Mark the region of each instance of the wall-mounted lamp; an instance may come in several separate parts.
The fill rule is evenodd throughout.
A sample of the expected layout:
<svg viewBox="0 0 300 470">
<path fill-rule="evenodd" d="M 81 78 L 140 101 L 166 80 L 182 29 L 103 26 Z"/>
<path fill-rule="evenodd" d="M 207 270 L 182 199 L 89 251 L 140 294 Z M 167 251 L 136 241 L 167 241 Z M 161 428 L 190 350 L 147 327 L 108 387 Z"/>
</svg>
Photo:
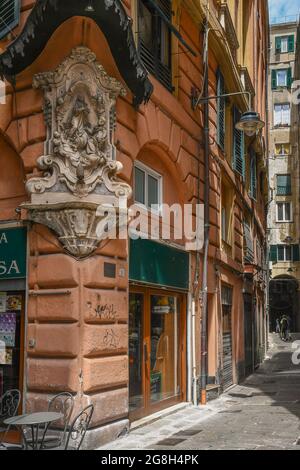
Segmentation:
<svg viewBox="0 0 300 470">
<path fill-rule="evenodd" d="M 244 132 L 247 136 L 251 137 L 255 135 L 260 130 L 264 128 L 265 124 L 260 118 L 260 116 L 257 112 L 253 111 L 247 111 L 242 115 L 240 121 L 235 125 L 236 129 Z"/>
</svg>

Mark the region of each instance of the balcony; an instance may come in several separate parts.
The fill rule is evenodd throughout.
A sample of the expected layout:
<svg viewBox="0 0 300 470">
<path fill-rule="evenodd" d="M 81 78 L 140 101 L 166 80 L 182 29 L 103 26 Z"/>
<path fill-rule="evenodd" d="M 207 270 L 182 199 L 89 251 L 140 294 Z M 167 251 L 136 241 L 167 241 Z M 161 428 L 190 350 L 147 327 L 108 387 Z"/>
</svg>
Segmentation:
<svg viewBox="0 0 300 470">
<path fill-rule="evenodd" d="M 288 196 L 292 195 L 292 190 L 291 186 L 277 186 L 277 195 L 280 196 Z"/>
</svg>

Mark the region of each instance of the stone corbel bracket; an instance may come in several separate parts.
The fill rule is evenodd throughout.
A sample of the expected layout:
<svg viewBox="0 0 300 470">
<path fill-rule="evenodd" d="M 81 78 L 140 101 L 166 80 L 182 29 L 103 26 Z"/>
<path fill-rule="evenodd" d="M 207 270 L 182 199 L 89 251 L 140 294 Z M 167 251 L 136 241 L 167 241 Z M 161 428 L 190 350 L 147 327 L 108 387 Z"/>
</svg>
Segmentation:
<svg viewBox="0 0 300 470">
<path fill-rule="evenodd" d="M 87 48 L 78 46 L 56 71 L 35 75 L 33 87 L 43 89 L 45 100 L 44 112 L 47 129 L 47 140 L 45 146 L 45 155 L 38 158 L 38 168 L 44 172 L 42 177 L 33 177 L 27 183 L 26 188 L 31 197 L 30 202 L 22 205 L 27 211 L 29 220 L 45 225 L 55 232 L 66 251 L 77 258 L 90 256 L 105 236 L 105 221 L 110 211 L 119 214 L 120 203 L 123 208 L 131 194 L 130 186 L 116 177 L 122 169 L 122 164 L 115 159 L 116 152 L 113 142 L 116 114 L 115 108 L 117 96 L 125 96 L 125 90 L 115 78 L 108 76 L 103 67 L 96 60 L 95 54 Z"/>
</svg>

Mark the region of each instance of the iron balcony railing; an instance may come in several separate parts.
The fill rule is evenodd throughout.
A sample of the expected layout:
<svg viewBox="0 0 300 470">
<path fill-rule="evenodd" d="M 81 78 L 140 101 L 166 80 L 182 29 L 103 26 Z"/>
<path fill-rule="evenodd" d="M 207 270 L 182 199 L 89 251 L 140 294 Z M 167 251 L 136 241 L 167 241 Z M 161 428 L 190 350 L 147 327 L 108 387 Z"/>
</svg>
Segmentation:
<svg viewBox="0 0 300 470">
<path fill-rule="evenodd" d="M 282 196 L 291 195 L 292 193 L 292 189 L 290 185 L 286 185 L 284 186 L 277 186 L 277 195 L 284 195 Z"/>
</svg>

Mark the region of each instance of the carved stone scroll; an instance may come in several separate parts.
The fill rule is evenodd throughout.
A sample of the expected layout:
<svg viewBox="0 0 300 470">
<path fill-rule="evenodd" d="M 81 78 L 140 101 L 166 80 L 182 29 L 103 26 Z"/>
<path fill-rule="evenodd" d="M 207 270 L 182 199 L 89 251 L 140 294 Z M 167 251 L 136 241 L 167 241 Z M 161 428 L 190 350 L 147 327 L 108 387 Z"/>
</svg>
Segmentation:
<svg viewBox="0 0 300 470">
<path fill-rule="evenodd" d="M 116 113 L 115 108 L 117 96 L 125 96 L 125 89 L 115 78 L 108 76 L 103 67 L 96 60 L 95 54 L 85 47 L 78 47 L 72 51 L 71 55 L 60 65 L 56 71 L 39 74 L 34 77 L 33 87 L 43 89 L 45 102 L 44 112 L 47 129 L 47 140 L 45 146 L 45 155 L 38 158 L 38 168 L 44 172 L 42 177 L 33 177 L 27 183 L 27 190 L 31 197 L 30 203 L 22 206 L 28 210 L 29 219 L 47 226 L 56 232 L 65 249 L 77 258 L 89 256 L 98 245 L 102 235 L 96 232 L 97 226 L 103 216 L 97 216 L 97 208 L 109 205 L 117 208 L 119 198 L 128 199 L 131 194 L 131 187 L 117 178 L 117 174 L 122 170 L 122 164 L 116 161 L 113 139 Z"/>
</svg>

